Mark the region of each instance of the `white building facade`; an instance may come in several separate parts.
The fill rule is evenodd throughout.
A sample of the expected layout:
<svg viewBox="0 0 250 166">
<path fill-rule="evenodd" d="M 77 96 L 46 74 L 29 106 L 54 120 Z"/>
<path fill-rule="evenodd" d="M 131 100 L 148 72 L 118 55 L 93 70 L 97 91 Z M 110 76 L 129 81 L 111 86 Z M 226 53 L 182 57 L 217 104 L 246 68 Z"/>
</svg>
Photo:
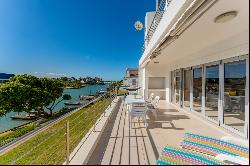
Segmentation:
<svg viewBox="0 0 250 166">
<path fill-rule="evenodd" d="M 138 69 L 136 68 L 128 68 L 126 71 L 126 73 L 123 81 L 123 85 L 129 87 L 138 87 Z"/>
<path fill-rule="evenodd" d="M 162 99 L 174 104 L 182 110 L 187 110 L 239 135 L 249 140 L 249 0 L 175 0 L 169 1 L 163 0 L 159 0 L 158 8 L 156 12 L 151 12 L 146 15 L 145 44 L 143 54 L 139 62 L 139 79 L 140 93 L 147 99 L 151 93 L 159 95 Z"/>
</svg>

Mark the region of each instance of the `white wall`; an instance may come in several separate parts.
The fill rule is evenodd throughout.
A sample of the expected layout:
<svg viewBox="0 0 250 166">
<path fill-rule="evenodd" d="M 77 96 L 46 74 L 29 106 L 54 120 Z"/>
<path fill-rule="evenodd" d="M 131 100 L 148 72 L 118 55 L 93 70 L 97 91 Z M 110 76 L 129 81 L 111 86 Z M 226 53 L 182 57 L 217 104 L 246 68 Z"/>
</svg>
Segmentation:
<svg viewBox="0 0 250 166">
<path fill-rule="evenodd" d="M 165 89 L 165 77 L 149 77 L 149 89 Z"/>
<path fill-rule="evenodd" d="M 151 92 L 152 93 L 153 93 L 161 95 L 165 95 L 161 98 L 169 102 L 170 100 L 170 78 L 171 80 L 170 74 L 170 70 L 164 65 L 149 65 L 141 69 L 142 70 L 142 74 L 139 75 L 142 81 L 142 89 L 143 93 L 142 95 L 146 98 L 148 98 Z M 149 77 L 164 77 L 165 81 L 164 81 L 165 83 L 164 92 L 163 89 L 157 90 L 152 90 L 151 88 L 150 92 L 148 88 L 149 81 Z"/>
<path fill-rule="evenodd" d="M 145 18 L 145 30 L 144 39 L 145 39 L 149 29 L 151 25 L 154 18 L 156 12 L 147 12 Z"/>
</svg>

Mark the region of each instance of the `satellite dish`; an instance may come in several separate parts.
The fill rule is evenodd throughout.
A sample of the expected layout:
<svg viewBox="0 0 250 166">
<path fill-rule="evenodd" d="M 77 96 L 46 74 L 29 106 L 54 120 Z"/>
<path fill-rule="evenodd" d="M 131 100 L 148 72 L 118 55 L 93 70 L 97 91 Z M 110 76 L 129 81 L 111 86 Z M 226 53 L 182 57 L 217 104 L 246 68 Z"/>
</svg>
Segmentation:
<svg viewBox="0 0 250 166">
<path fill-rule="evenodd" d="M 143 29 L 143 25 L 140 21 L 136 21 L 134 25 L 135 29 L 138 30 L 138 31 Z"/>
</svg>

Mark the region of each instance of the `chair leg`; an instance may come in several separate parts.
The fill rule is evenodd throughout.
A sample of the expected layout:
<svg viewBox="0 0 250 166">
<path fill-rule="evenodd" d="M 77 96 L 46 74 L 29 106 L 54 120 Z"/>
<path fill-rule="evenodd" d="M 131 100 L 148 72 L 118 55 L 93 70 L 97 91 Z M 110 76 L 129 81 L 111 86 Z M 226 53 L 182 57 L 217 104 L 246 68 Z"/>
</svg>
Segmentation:
<svg viewBox="0 0 250 166">
<path fill-rule="evenodd" d="M 133 116 L 130 115 L 130 119 L 131 129 L 134 127 L 132 126 L 133 124 Z"/>
<path fill-rule="evenodd" d="M 153 112 L 153 114 L 155 118 L 156 120 L 157 118 L 157 114 L 155 109 Z"/>
</svg>

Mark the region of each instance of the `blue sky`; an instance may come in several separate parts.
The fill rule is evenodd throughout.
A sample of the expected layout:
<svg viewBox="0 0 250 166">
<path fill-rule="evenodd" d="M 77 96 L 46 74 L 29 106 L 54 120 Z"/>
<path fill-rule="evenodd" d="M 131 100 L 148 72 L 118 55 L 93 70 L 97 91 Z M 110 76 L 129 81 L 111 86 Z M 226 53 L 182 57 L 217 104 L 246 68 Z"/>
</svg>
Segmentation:
<svg viewBox="0 0 250 166">
<path fill-rule="evenodd" d="M 127 67 L 137 67 L 141 52 L 143 41 L 144 31 L 135 31 L 133 24 L 138 20 L 144 22 L 145 12 L 154 10 L 155 6 L 155 0 L 0 0 L 0 72 L 19 74 L 26 73 L 36 75 L 44 75 L 53 76 L 64 75 L 77 77 L 82 76 L 98 76 L 102 77 L 106 80 L 113 80 L 122 79 Z"/>
</svg>

